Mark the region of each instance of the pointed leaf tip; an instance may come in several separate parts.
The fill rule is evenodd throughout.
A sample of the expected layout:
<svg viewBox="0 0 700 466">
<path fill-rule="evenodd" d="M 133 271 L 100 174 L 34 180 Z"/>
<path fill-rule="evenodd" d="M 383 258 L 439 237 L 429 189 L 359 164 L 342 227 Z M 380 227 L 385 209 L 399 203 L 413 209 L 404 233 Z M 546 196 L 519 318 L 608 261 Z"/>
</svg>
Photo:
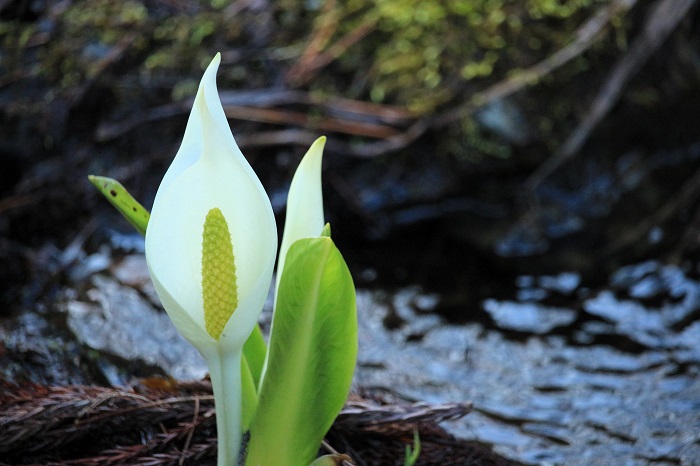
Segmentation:
<svg viewBox="0 0 700 466">
<path fill-rule="evenodd" d="M 302 159 L 293 177 L 288 194 L 286 220 L 280 250 L 276 289 L 279 285 L 286 258 L 287 252 L 293 243 L 301 238 L 316 237 L 323 229 L 324 221 L 322 187 L 321 179 L 323 152 L 326 136 L 321 136 L 313 143 Z"/>
<path fill-rule="evenodd" d="M 137 201 L 131 195 L 122 184 L 112 178 L 93 175 L 88 175 L 88 179 L 140 234 L 145 235 L 150 216 L 149 212 Z"/>
</svg>

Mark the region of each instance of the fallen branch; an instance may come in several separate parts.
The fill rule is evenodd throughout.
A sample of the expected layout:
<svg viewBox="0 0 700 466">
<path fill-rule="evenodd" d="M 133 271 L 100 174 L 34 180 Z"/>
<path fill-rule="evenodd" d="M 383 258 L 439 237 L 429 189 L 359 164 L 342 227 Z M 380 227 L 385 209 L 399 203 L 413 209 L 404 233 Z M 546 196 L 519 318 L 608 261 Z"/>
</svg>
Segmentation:
<svg viewBox="0 0 700 466">
<path fill-rule="evenodd" d="M 415 114 L 400 107 L 339 98 L 320 99 L 309 92 L 286 90 L 265 89 L 253 91 L 235 92 L 225 91 L 221 92 L 222 105 L 228 118 L 303 128 L 371 138 L 388 139 L 404 134 L 399 127 L 415 119 Z M 105 142 L 121 136 L 139 126 L 174 117 L 187 115 L 194 101 L 190 99 L 183 102 L 159 106 L 125 121 L 98 125 L 95 137 L 97 141 Z M 274 108 L 282 105 L 311 106 L 322 113 L 317 117 L 311 117 L 308 112 Z M 254 139 L 256 133 L 243 134 Z M 276 145 L 273 141 L 269 145 Z"/>
<path fill-rule="evenodd" d="M 618 61 L 599 90 L 585 117 L 559 150 L 536 170 L 528 179 L 526 185 L 531 192 L 548 176 L 566 161 L 578 153 L 593 131 L 618 101 L 627 83 L 634 75 L 652 56 L 685 17 L 691 7 L 695 4 L 697 0 L 657 0 L 655 4 L 651 7 L 642 31 L 635 39 L 628 51 Z"/>
<path fill-rule="evenodd" d="M 616 0 L 598 9 L 576 32 L 574 41 L 568 44 L 545 59 L 526 69 L 514 72 L 512 76 L 489 87 L 473 96 L 471 100 L 466 104 L 450 110 L 444 113 L 437 119 L 436 124 L 441 126 L 460 119 L 489 104 L 505 98 L 539 82 L 544 77 L 550 74 L 587 50 L 600 39 L 614 17 L 618 16 L 633 8 L 638 0 Z"/>
</svg>

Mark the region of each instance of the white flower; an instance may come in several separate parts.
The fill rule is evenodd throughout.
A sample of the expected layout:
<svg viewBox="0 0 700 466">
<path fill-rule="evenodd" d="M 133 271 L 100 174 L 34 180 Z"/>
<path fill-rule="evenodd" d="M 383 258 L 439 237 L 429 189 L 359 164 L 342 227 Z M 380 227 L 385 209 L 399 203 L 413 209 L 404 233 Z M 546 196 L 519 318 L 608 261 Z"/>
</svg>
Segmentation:
<svg viewBox="0 0 700 466">
<path fill-rule="evenodd" d="M 235 143 L 218 96 L 215 80 L 220 58 L 218 53 L 205 72 L 199 87 L 187 125 L 182 143 L 157 192 L 146 234 L 146 257 L 152 280 L 161 302 L 180 333 L 200 351 L 209 365 L 217 412 L 217 427 L 219 442 L 219 466 L 232 466 L 237 460 L 241 436 L 242 389 L 241 380 L 241 356 L 244 343 L 256 325 L 270 287 L 277 246 L 276 224 L 270 202 L 259 180 Z"/>
<path fill-rule="evenodd" d="M 270 202 L 259 180 L 234 141 L 218 96 L 215 79 L 221 56 L 217 53 L 203 76 L 189 119 L 181 147 L 163 179 L 156 195 L 146 235 L 146 256 L 156 290 L 166 310 L 180 332 L 204 354 L 219 346 L 242 346 L 255 325 L 269 289 L 277 246 L 276 224 Z M 202 252 L 204 220 L 212 209 L 219 209 L 230 233 L 235 265 L 235 285 L 238 304 L 222 330 L 220 337 L 216 338 L 207 331 L 203 295 Z"/>
</svg>

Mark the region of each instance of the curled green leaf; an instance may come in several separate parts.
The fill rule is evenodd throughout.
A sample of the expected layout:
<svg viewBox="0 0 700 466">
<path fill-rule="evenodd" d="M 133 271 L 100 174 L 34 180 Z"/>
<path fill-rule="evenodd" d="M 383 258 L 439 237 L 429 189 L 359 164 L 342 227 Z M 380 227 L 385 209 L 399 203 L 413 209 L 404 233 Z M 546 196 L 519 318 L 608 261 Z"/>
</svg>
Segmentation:
<svg viewBox="0 0 700 466">
<path fill-rule="evenodd" d="M 89 175 L 88 179 L 126 219 L 141 235 L 145 235 L 150 216 L 149 212 L 137 201 L 131 195 L 122 184 L 112 178 L 100 176 Z"/>
</svg>

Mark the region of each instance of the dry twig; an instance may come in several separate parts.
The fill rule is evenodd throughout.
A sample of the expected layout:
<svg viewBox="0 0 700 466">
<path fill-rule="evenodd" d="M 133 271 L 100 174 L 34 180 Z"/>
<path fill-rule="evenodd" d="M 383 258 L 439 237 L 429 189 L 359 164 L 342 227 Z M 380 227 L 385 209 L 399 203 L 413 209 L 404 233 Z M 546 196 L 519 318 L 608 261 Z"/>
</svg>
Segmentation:
<svg viewBox="0 0 700 466">
<path fill-rule="evenodd" d="M 616 64 L 599 90 L 585 117 L 556 154 L 543 163 L 530 177 L 526 183 L 531 192 L 548 176 L 566 161 L 578 153 L 593 131 L 618 101 L 623 91 L 625 85 L 664 42 L 686 16 L 691 7 L 695 4 L 697 0 L 657 0 L 655 4 L 651 7 L 642 31 L 634 41 L 629 49 Z"/>
</svg>

